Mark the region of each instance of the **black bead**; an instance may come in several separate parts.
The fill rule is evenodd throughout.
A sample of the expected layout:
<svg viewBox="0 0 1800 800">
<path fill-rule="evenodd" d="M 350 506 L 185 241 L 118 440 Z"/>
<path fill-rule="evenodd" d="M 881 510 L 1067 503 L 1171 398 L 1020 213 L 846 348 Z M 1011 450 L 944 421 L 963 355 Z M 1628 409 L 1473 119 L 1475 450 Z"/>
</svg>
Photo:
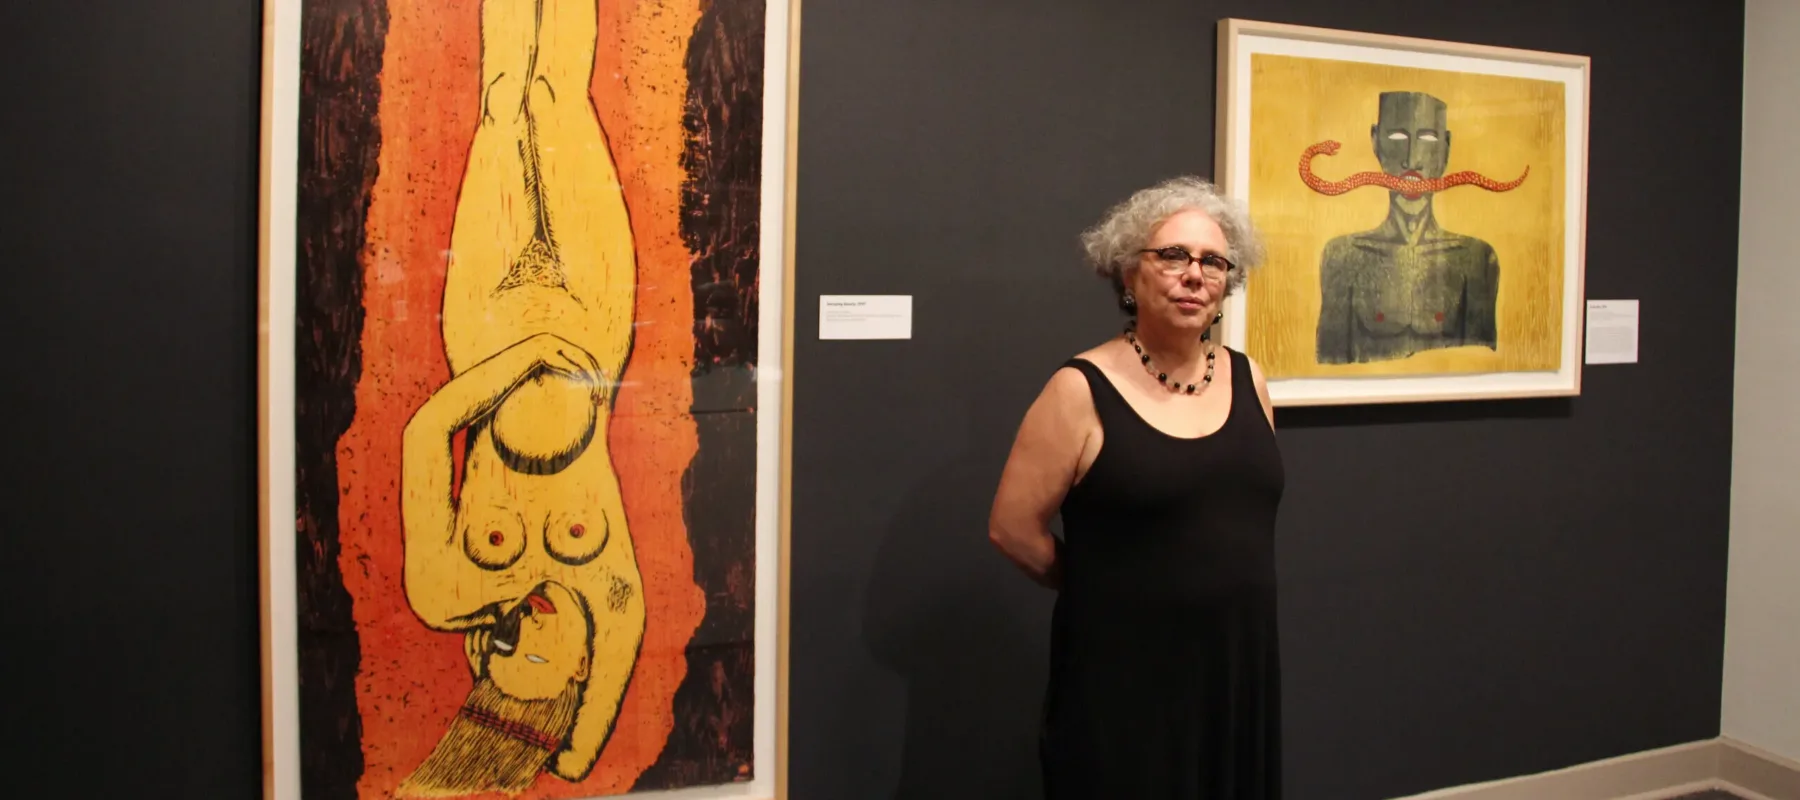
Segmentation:
<svg viewBox="0 0 1800 800">
<path fill-rule="evenodd" d="M 1158 377 L 1159 381 L 1165 382 L 1166 384 L 1167 378 L 1166 373 L 1159 373 Z"/>
<path fill-rule="evenodd" d="M 1148 355 L 1142 355 L 1141 358 L 1141 362 L 1145 364 L 1149 363 L 1150 359 Z"/>
</svg>

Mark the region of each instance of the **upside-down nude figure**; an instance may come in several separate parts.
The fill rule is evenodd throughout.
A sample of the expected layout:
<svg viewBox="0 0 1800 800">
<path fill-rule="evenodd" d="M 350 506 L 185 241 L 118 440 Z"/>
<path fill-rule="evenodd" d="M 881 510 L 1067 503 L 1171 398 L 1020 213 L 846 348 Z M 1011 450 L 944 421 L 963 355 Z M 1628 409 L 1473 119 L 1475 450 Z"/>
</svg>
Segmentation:
<svg viewBox="0 0 1800 800">
<path fill-rule="evenodd" d="M 588 95 L 597 35 L 596 0 L 485 0 L 481 7 L 481 108 L 456 209 L 442 310 L 442 332 L 451 378 L 415 413 L 404 433 L 402 476 L 406 598 L 417 617 L 433 630 L 461 633 L 475 686 L 435 749 L 398 789 L 402 796 L 459 796 L 487 791 L 522 792 L 544 771 L 574 782 L 590 773 L 612 729 L 642 641 L 645 619 L 641 578 L 606 437 L 616 387 L 631 348 L 636 276 L 634 246 L 619 177 Z M 454 491 L 453 440 L 467 432 L 460 491 Z"/>
</svg>

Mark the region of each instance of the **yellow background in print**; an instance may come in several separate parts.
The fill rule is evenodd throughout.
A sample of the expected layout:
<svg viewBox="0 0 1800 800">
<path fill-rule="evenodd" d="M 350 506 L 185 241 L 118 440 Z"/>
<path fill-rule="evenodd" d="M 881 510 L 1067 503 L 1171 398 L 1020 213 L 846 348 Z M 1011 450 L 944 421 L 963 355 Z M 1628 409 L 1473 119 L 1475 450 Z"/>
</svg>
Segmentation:
<svg viewBox="0 0 1800 800">
<path fill-rule="evenodd" d="M 1252 275 L 1246 296 L 1246 349 L 1273 378 L 1377 376 L 1553 370 L 1560 368 L 1565 230 L 1565 114 L 1563 85 L 1559 82 L 1257 53 L 1251 57 L 1249 200 L 1268 247 L 1266 266 Z M 1341 180 L 1361 171 L 1380 171 L 1370 136 L 1383 91 L 1420 91 L 1444 100 L 1450 137 L 1447 175 L 1469 169 L 1503 183 L 1531 170 L 1523 185 L 1501 194 L 1470 185 L 1437 193 L 1433 210 L 1442 229 L 1486 240 L 1497 252 L 1501 277 L 1497 304 L 1498 348 L 1462 347 L 1422 352 L 1403 359 L 1362 364 L 1322 365 L 1315 358 L 1315 332 L 1320 307 L 1319 258 L 1332 237 L 1377 228 L 1387 215 L 1389 192 L 1370 185 L 1334 197 L 1316 193 L 1300 180 L 1298 166 L 1303 151 L 1323 140 L 1343 143 L 1337 155 L 1318 155 L 1311 171 L 1325 181 Z"/>
</svg>

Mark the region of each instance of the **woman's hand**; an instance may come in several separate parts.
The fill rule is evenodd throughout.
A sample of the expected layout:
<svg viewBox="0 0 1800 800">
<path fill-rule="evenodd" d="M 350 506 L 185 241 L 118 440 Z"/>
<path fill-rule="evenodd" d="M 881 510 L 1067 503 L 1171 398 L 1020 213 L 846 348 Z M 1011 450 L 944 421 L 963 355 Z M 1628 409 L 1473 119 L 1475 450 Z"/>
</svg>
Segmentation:
<svg viewBox="0 0 1800 800">
<path fill-rule="evenodd" d="M 490 647 L 492 636 L 492 629 L 485 625 L 468 629 L 464 636 L 465 655 L 468 659 L 472 678 L 478 680 L 484 677 L 483 663 Z"/>
<path fill-rule="evenodd" d="M 425 425 L 424 429 L 446 438 L 488 413 L 515 387 L 540 369 L 545 369 L 585 385 L 598 402 L 607 379 L 596 358 L 580 347 L 555 334 L 541 333 L 520 341 L 453 378 L 428 400 L 409 425 L 409 434 L 414 424 Z"/>
<path fill-rule="evenodd" d="M 526 367 L 518 376 L 519 381 L 525 378 L 539 365 L 584 384 L 597 393 L 601 390 L 604 373 L 597 359 L 583 348 L 557 335 L 546 333 L 540 333 L 524 340 L 503 353 L 508 353 L 516 349 L 527 351 L 535 357 L 535 361 Z"/>
</svg>

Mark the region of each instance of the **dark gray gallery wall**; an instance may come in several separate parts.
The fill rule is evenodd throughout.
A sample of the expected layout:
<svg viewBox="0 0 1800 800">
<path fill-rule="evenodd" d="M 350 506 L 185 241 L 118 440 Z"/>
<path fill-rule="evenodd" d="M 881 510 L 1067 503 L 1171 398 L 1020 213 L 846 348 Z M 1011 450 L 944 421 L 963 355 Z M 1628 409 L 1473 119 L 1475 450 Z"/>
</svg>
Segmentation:
<svg viewBox="0 0 1800 800">
<path fill-rule="evenodd" d="M 1643 300 L 1642 364 L 1590 369 L 1579 400 L 1279 412 L 1291 484 L 1279 530 L 1287 688 L 1287 777 L 1295 800 L 1380 798 L 1554 767 L 1717 735 L 1726 570 L 1742 5 L 1535 0 L 1501 3 L 1129 0 L 806 0 L 801 91 L 793 553 L 792 771 L 796 798 L 1032 798 L 1035 716 L 1043 683 L 1049 596 L 1016 576 L 984 541 L 986 508 L 1018 416 L 1061 359 L 1117 331 L 1106 290 L 1081 272 L 1073 237 L 1107 205 L 1133 189 L 1177 172 L 1211 172 L 1216 19 L 1232 16 L 1593 55 L 1589 296 Z M 915 339 L 903 342 L 819 342 L 816 300 L 821 293 L 914 294 Z"/>
<path fill-rule="evenodd" d="M 1116 318 L 1075 262 L 1071 236 L 1108 202 L 1156 177 L 1210 167 L 1214 20 L 1231 15 L 1588 53 L 1596 56 L 1589 286 L 1594 296 L 1645 300 L 1644 364 L 1592 370 L 1579 401 L 1281 413 L 1292 488 L 1281 530 L 1292 798 L 1372 798 L 1532 770 L 1715 735 L 1723 609 L 1741 7 L 1666 3 L 1346 4 L 1317 0 L 1229 5 L 1140 0 L 806 0 L 801 158 L 799 326 L 815 332 L 818 293 L 899 292 L 918 297 L 918 338 L 906 343 L 799 343 L 795 478 L 792 773 L 796 798 L 1028 798 L 1049 597 L 1015 577 L 982 541 L 986 502 L 1018 413 L 1062 357 L 1110 333 Z M 12 422 L 0 509 L 8 631 L 8 790 L 49 796 L 252 797 L 260 782 L 254 479 L 255 200 L 258 4 L 220 0 L 0 3 L 8 94 L 0 137 L 6 217 L 0 228 L 8 290 L 0 293 L 0 333 L 12 344 L 0 402 Z"/>
<path fill-rule="evenodd" d="M 0 3 L 0 68 L 7 98 L 0 116 L 0 265 L 0 338 L 8 343 L 0 402 L 8 421 L 0 506 L 6 613 L 6 795 L 51 797 L 254 798 L 260 784 L 255 473 L 256 202 L 260 3 L 237 0 L 86 0 Z"/>
</svg>

